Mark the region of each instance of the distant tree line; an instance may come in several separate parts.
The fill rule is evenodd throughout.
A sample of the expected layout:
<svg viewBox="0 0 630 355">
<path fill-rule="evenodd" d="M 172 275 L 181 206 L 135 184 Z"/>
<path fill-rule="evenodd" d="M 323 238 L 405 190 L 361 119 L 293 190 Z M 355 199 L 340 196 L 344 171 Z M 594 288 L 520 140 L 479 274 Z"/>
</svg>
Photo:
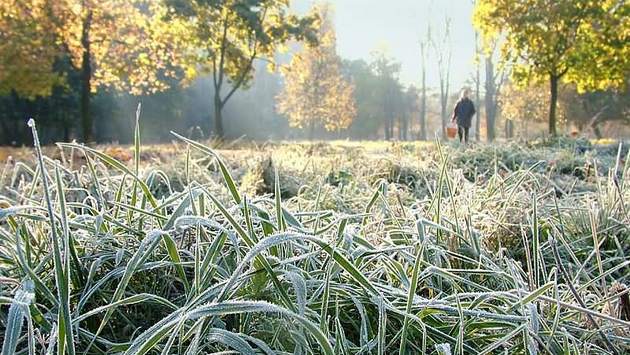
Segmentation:
<svg viewBox="0 0 630 355">
<path fill-rule="evenodd" d="M 303 17 L 291 14 L 287 0 L 154 0 L 5 0 L 0 3 L 0 144 L 20 145 L 31 143 L 25 122 L 30 116 L 38 119 L 44 142 L 75 139 L 86 142 L 130 142 L 136 103 L 143 102 L 142 133 L 147 141 L 169 141 L 171 130 L 201 137 L 267 139 L 338 138 L 404 140 L 444 138 L 445 126 L 458 93 L 450 85 L 450 19 L 434 32 L 429 24 L 418 48 L 418 64 L 421 68 L 420 87 L 404 85 L 399 78 L 401 65 L 382 51 L 376 51 L 369 60 L 345 60 L 336 53 L 336 36 L 329 6 L 317 5 Z M 476 70 L 471 79 L 479 118 L 475 120 L 475 138 L 491 140 L 499 136 L 498 124 L 503 124 L 506 138 L 519 129 L 529 131 L 529 122 L 546 122 L 549 134 L 558 134 L 558 124 L 602 136 L 605 122 L 630 123 L 628 80 L 630 76 L 629 32 L 630 5 L 625 0 L 605 0 L 597 2 L 551 1 L 480 0 L 475 2 L 474 22 L 480 42 L 473 54 Z M 439 72 L 439 88 L 426 87 L 426 73 L 430 70 Z M 291 47 L 294 57 L 283 54 Z M 428 67 L 431 60 L 437 63 L 436 68 Z"/>
<path fill-rule="evenodd" d="M 278 48 L 293 40 L 315 43 L 317 39 L 312 30 L 318 19 L 310 16 L 299 17 L 288 13 L 289 3 L 283 0 L 227 0 L 223 1 L 169 0 L 159 1 L 137 0 L 120 1 L 116 0 L 7 0 L 0 3 L 0 94 L 8 98 L 1 101 L 7 105 L 24 106 L 24 99 L 39 103 L 40 107 L 53 105 L 54 99 L 68 96 L 79 109 L 78 121 L 73 126 L 76 136 L 87 143 L 104 137 L 96 133 L 103 122 L 95 121 L 95 113 L 112 114 L 111 110 L 99 111 L 95 100 L 110 93 L 139 96 L 155 94 L 182 85 L 190 85 L 196 78 L 210 76 L 213 90 L 207 93 L 212 103 L 211 117 L 214 136 L 224 137 L 223 112 L 228 102 L 238 90 L 249 85 L 253 79 L 255 61 L 273 61 Z M 60 120 L 62 115 L 48 114 L 47 121 Z M 3 135 L 13 135 L 9 129 Z"/>
<path fill-rule="evenodd" d="M 115 0 L 58 2 L 44 0 L 10 1 L 2 3 L 0 21 L 1 36 L 0 75 L 0 143 L 15 145 L 29 144 L 30 137 L 24 123 L 29 116 L 38 119 L 44 141 L 71 140 L 126 143 L 131 140 L 134 106 L 143 101 L 143 134 L 146 139 L 156 141 L 169 140 L 169 129 L 204 136 L 248 137 L 253 139 L 314 137 L 321 138 L 365 138 L 408 139 L 417 109 L 417 93 L 415 87 L 405 88 L 398 79 L 400 65 L 382 53 L 375 54 L 372 63 L 343 61 L 336 54 L 333 25 L 319 7 L 303 17 L 288 15 L 285 1 L 249 1 L 201 2 L 194 0 L 171 0 L 160 2 L 129 1 L 117 9 Z M 309 73 L 305 64 L 292 71 L 307 79 L 308 89 L 316 88 L 328 98 L 313 110 L 311 121 L 323 120 L 324 125 L 310 124 L 309 134 L 289 126 L 299 127 L 301 118 L 291 120 L 291 113 L 306 97 L 304 92 L 287 93 L 291 81 L 287 74 L 292 66 L 281 76 L 276 64 L 288 61 L 277 54 L 277 48 L 291 41 L 308 54 L 321 53 L 310 62 L 322 67 Z M 309 57 L 297 55 L 292 62 L 296 63 Z M 118 29 L 117 17 L 126 17 Z M 205 15 L 205 21 L 191 21 L 200 18 Z M 36 46 L 45 42 L 43 49 Z"/>
</svg>

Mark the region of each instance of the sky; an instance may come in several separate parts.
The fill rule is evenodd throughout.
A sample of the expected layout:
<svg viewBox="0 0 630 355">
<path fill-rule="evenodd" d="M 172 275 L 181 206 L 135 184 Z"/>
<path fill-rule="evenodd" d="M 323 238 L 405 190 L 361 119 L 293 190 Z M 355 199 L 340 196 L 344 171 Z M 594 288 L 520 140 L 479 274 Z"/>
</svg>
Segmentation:
<svg viewBox="0 0 630 355">
<path fill-rule="evenodd" d="M 421 78 L 420 41 L 425 35 L 430 22 L 434 36 L 444 32 L 445 17 L 449 16 L 451 20 L 451 43 L 452 53 L 451 76 L 451 92 L 458 91 L 472 75 L 474 71 L 473 57 L 475 48 L 473 27 L 471 21 L 473 5 L 471 0 L 328 0 L 334 9 L 334 20 L 336 27 L 338 52 L 343 58 L 370 60 L 372 51 L 384 47 L 390 56 L 401 63 L 400 79 L 405 85 L 414 84 L 419 86 Z M 427 85 L 431 87 L 439 87 L 439 80 L 435 55 L 431 52 L 427 68 Z M 312 0 L 294 0 L 292 5 L 297 12 L 304 12 L 316 1 Z"/>
</svg>

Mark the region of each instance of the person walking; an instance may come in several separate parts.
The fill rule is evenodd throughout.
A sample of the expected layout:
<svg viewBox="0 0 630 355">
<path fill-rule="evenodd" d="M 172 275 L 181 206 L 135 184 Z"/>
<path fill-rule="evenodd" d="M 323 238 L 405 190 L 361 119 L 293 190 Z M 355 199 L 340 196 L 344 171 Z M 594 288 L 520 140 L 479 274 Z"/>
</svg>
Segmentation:
<svg viewBox="0 0 630 355">
<path fill-rule="evenodd" d="M 458 132 L 458 136 L 460 143 L 467 144 L 469 139 L 469 132 L 471 125 L 473 116 L 476 112 L 474 104 L 469 98 L 470 90 L 466 88 L 464 88 L 461 93 L 460 98 L 456 104 L 453 112 L 452 121 L 457 123 Z"/>
</svg>

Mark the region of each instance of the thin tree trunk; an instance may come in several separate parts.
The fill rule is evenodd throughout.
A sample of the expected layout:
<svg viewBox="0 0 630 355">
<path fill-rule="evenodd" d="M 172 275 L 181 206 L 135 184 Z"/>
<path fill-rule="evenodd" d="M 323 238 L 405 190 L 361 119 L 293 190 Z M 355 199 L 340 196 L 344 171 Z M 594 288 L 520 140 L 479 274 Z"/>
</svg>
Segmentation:
<svg viewBox="0 0 630 355">
<path fill-rule="evenodd" d="M 448 99 L 450 84 L 450 69 L 452 54 L 451 48 L 446 45 L 451 41 L 450 36 L 450 18 L 447 17 L 446 20 L 444 37 L 442 38 L 442 42 L 439 47 L 434 41 L 433 45 L 437 53 L 438 74 L 440 83 L 441 126 L 442 139 L 446 139 L 447 111 Z"/>
<path fill-rule="evenodd" d="M 421 91 L 420 114 L 420 134 L 419 138 L 424 141 L 427 139 L 426 114 L 426 63 L 425 44 L 423 41 L 421 44 L 422 70 L 422 87 Z"/>
<path fill-rule="evenodd" d="M 597 139 L 601 139 L 603 135 L 600 128 L 601 118 L 608 106 L 606 106 L 603 108 L 593 116 L 591 120 L 589 125 L 592 129 Z"/>
<path fill-rule="evenodd" d="M 13 140 L 10 133 L 11 131 L 7 124 L 8 119 L 9 121 L 8 115 L 1 118 L 0 119 L 0 124 L 2 140 L 1 139 L 0 144 L 5 145 L 10 145 L 12 140 Z"/>
<path fill-rule="evenodd" d="M 407 116 L 405 114 L 405 117 L 403 119 L 403 132 L 402 137 L 405 142 L 408 138 L 408 132 L 409 120 Z"/>
<path fill-rule="evenodd" d="M 390 116 L 390 126 L 389 124 L 390 134 L 389 132 L 390 139 L 394 139 L 394 117 L 392 116 Z"/>
<path fill-rule="evenodd" d="M 479 111 L 481 110 L 480 103 L 480 72 L 478 40 L 478 32 L 475 32 L 475 54 L 477 59 L 476 62 L 476 71 L 475 94 L 475 107 L 477 111 L 475 115 L 475 139 L 478 143 L 480 140 L 480 133 L 481 125 L 480 118 L 481 116 Z"/>
<path fill-rule="evenodd" d="M 224 139 L 224 132 L 222 112 L 222 102 L 218 90 L 215 90 L 214 103 L 214 135 L 219 139 Z"/>
<path fill-rule="evenodd" d="M 89 11 L 82 25 L 82 31 L 81 42 L 83 51 L 81 69 L 81 93 L 80 104 L 82 128 L 82 135 L 85 143 L 90 143 L 93 139 L 93 122 L 90 110 L 91 80 L 92 69 L 91 67 L 90 29 L 92 17 L 92 12 Z"/>
<path fill-rule="evenodd" d="M 604 136 L 603 135 L 600 128 L 598 123 L 597 123 L 592 126 L 593 133 L 594 133 L 596 138 L 599 139 L 600 139 Z"/>
<path fill-rule="evenodd" d="M 385 140 L 389 140 L 393 139 L 393 111 L 391 103 L 392 99 L 392 89 L 388 86 L 386 91 L 386 95 L 385 99 L 383 112 L 385 117 Z M 390 85 L 389 81 L 387 85 Z"/>
<path fill-rule="evenodd" d="M 15 111 L 12 109 L 13 103 L 13 93 L 12 93 L 4 97 L 0 98 L 0 102 L 2 103 L 2 108 L 0 111 L 0 129 L 2 140 L 0 140 L 0 145 L 10 145 L 14 138 L 17 132 L 12 130 L 9 126 L 9 123 L 12 119 L 9 113 Z"/>
<path fill-rule="evenodd" d="M 512 120 L 507 120 L 506 118 L 505 123 L 505 137 L 506 139 L 510 139 L 513 138 L 514 134 L 514 124 Z"/>
<path fill-rule="evenodd" d="M 448 64 L 446 68 L 446 78 L 442 78 L 443 74 L 441 74 L 440 82 L 441 96 L 441 118 L 442 138 L 446 140 L 446 127 L 448 119 L 447 114 L 447 110 L 449 90 L 450 70 L 450 52 L 449 54 L 449 59 Z"/>
<path fill-rule="evenodd" d="M 551 136 L 557 136 L 556 121 L 556 112 L 558 93 L 558 83 L 559 77 L 554 74 L 550 74 L 550 96 L 549 119 L 549 132 Z"/>
<path fill-rule="evenodd" d="M 311 120 L 309 124 L 309 130 L 308 137 L 310 142 L 312 142 L 314 141 L 315 133 L 315 121 L 313 120 Z"/>
<path fill-rule="evenodd" d="M 390 124 L 390 120 L 387 116 L 387 118 L 385 118 L 385 125 L 384 130 L 385 136 L 385 140 L 389 140 L 391 139 L 390 132 L 391 132 L 390 129 L 391 122 Z"/>
<path fill-rule="evenodd" d="M 494 68 L 492 59 L 489 55 L 485 60 L 486 68 L 485 96 L 485 109 L 486 117 L 487 139 L 488 142 L 492 142 L 495 138 L 495 122 L 496 118 L 495 99 L 496 89 L 494 79 Z"/>
<path fill-rule="evenodd" d="M 443 92 L 441 95 L 441 126 L 442 138 L 446 140 L 446 122 L 447 120 L 446 115 L 446 111 L 447 99 L 444 94 Z"/>
<path fill-rule="evenodd" d="M 426 89 L 425 74 L 423 70 L 422 94 L 421 96 L 420 117 L 420 139 L 424 141 L 427 140 L 427 136 L 426 113 Z"/>
<path fill-rule="evenodd" d="M 505 138 L 508 139 L 510 138 L 510 133 L 508 127 L 508 123 L 509 125 L 510 120 L 505 120 L 505 127 L 503 127 L 503 133 L 505 134 Z"/>
<path fill-rule="evenodd" d="M 64 142 L 69 142 L 70 140 L 70 123 L 68 119 L 67 118 L 67 114 L 63 113 L 62 112 L 63 118 L 62 120 L 63 124 L 63 138 Z"/>
</svg>

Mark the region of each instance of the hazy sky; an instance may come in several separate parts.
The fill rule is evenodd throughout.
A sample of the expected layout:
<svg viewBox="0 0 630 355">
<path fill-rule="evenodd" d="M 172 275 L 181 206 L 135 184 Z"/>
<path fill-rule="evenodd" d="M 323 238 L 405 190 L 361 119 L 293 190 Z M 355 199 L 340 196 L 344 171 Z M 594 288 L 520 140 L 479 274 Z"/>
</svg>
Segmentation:
<svg viewBox="0 0 630 355">
<path fill-rule="evenodd" d="M 356 59 L 361 58 L 369 60 L 371 52 L 378 48 L 386 48 L 391 56 L 401 63 L 401 81 L 406 84 L 414 84 L 419 85 L 421 72 L 420 63 L 420 39 L 425 35 L 428 23 L 432 24 L 434 34 L 442 33 L 447 14 L 451 19 L 452 56 L 451 77 L 452 91 L 457 91 L 473 73 L 474 35 L 471 19 L 473 6 L 471 0 L 328 0 L 334 6 L 338 52 L 343 58 Z M 439 85 L 435 56 L 430 56 L 427 71 L 427 85 L 435 87 Z M 308 8 L 314 0 L 294 0 L 293 5 L 300 12 Z"/>
</svg>

